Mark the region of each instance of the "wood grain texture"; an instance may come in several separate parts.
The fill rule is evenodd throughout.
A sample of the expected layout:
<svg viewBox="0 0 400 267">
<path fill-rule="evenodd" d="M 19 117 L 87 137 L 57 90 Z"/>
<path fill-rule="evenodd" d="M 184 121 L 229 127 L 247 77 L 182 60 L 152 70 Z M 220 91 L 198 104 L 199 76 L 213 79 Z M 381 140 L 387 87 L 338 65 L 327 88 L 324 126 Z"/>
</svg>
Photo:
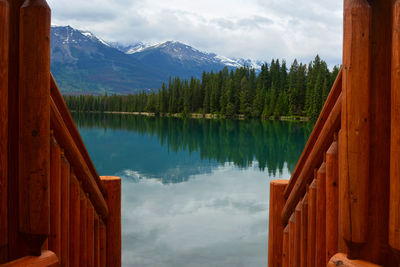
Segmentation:
<svg viewBox="0 0 400 267">
<path fill-rule="evenodd" d="M 93 206 L 90 201 L 88 201 L 87 214 L 87 266 L 90 267 L 94 267 L 94 240 L 94 210 Z"/>
<path fill-rule="evenodd" d="M 328 263 L 327 267 L 335 267 L 339 266 L 346 267 L 379 267 L 382 265 L 377 265 L 372 263 L 360 260 L 350 260 L 347 256 L 347 255 L 342 253 L 338 253 L 332 257 Z"/>
<path fill-rule="evenodd" d="M 11 262 L 5 263 L 7 264 L 2 265 L 2 267 L 57 267 L 59 266 L 59 262 L 57 256 L 54 252 L 46 250 L 47 251 L 42 251 L 40 256 L 29 256 L 21 258 Z"/>
<path fill-rule="evenodd" d="M 61 247 L 61 253 L 62 257 L 60 258 L 61 266 L 69 266 L 69 261 L 70 253 L 69 255 L 70 235 L 69 231 L 70 229 L 70 175 L 71 171 L 70 169 L 70 165 L 65 156 L 63 151 L 61 151 L 61 242 L 62 240 Z"/>
<path fill-rule="evenodd" d="M 100 266 L 100 226 L 99 217 L 96 212 L 94 218 L 94 266 Z"/>
<path fill-rule="evenodd" d="M 327 163 L 323 162 L 317 172 L 316 197 L 316 232 L 315 237 L 316 235 L 316 266 L 324 266 L 327 264 L 326 255 L 326 205 L 326 164 Z"/>
<path fill-rule="evenodd" d="M 301 211 L 301 202 L 299 202 L 295 210 L 295 230 L 294 253 L 294 260 L 293 262 L 294 266 L 299 267 L 300 265 L 301 244 L 301 220 L 302 216 Z"/>
<path fill-rule="evenodd" d="M 49 249 L 55 253 L 59 259 L 61 256 L 61 150 L 54 137 L 51 137 L 51 144 L 50 148 L 51 152 L 50 163 L 50 220 L 50 235 L 48 239 L 48 245 Z"/>
<path fill-rule="evenodd" d="M 70 259 L 69 257 L 70 266 L 79 266 L 80 260 L 80 231 L 81 227 L 80 222 L 81 224 L 80 216 L 81 218 L 80 212 L 81 214 L 80 207 L 80 190 L 78 181 L 75 176 L 71 169 L 70 192 L 70 228 L 69 235 L 70 235 L 69 239 L 70 241 L 69 245 Z"/>
<path fill-rule="evenodd" d="M 289 228 L 289 254 L 288 258 L 289 266 L 293 267 L 295 263 L 294 261 L 295 259 L 295 213 L 293 213 L 289 219 L 289 224 L 288 222 Z"/>
<path fill-rule="evenodd" d="M 300 267 L 307 267 L 307 254 L 308 236 L 308 232 L 307 234 L 308 228 L 308 192 L 303 199 L 302 201 L 301 216 L 301 248 L 300 255 Z"/>
<path fill-rule="evenodd" d="M 88 257 L 87 242 L 87 202 L 88 202 L 84 193 L 81 188 L 80 190 L 80 243 L 80 248 L 79 252 L 80 256 L 79 263 L 80 266 L 87 266 Z"/>
<path fill-rule="evenodd" d="M 315 263 L 316 237 L 315 238 L 316 232 L 316 179 L 314 179 L 308 189 L 308 228 L 307 233 L 308 237 L 307 256 L 307 266 L 312 267 L 316 266 Z M 315 172 L 315 178 L 316 176 L 316 170 Z"/>
<path fill-rule="evenodd" d="M 100 221 L 100 267 L 106 267 L 106 263 L 107 263 L 106 259 L 107 253 L 107 248 L 106 241 L 107 243 L 106 236 L 106 227 L 103 221 L 101 219 Z"/>
</svg>

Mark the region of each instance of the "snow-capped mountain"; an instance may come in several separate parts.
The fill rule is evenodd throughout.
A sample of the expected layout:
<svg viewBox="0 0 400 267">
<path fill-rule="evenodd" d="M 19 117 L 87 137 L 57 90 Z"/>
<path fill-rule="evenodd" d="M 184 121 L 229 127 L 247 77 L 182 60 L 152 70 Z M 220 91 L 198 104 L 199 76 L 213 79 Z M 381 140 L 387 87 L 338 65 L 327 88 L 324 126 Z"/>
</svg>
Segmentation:
<svg viewBox="0 0 400 267">
<path fill-rule="evenodd" d="M 260 70 L 262 62 L 240 59 L 232 59 L 212 53 L 203 52 L 181 42 L 169 41 L 158 44 L 151 44 L 139 42 L 131 45 L 123 45 L 105 41 L 90 32 L 77 30 L 69 26 L 63 27 L 52 27 L 51 49 L 52 53 L 52 71 L 58 82 L 62 91 L 73 93 L 130 93 L 143 89 L 158 88 L 171 77 L 177 76 L 182 78 L 201 77 L 203 71 L 218 71 L 224 68 L 234 69 L 245 65 Z"/>
</svg>

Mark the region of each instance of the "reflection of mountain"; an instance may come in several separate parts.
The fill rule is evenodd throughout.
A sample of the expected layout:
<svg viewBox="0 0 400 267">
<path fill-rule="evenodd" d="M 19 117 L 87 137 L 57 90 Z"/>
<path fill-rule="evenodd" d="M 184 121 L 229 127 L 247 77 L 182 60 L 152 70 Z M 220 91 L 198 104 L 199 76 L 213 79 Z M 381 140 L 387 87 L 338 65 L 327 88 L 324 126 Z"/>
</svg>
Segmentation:
<svg viewBox="0 0 400 267">
<path fill-rule="evenodd" d="M 145 117 L 129 115 L 109 114 L 80 113 L 73 116 L 79 127 L 84 129 L 94 127 L 126 130 L 158 138 L 158 143 L 151 145 L 154 149 L 146 164 L 152 165 L 151 161 L 159 157 L 159 143 L 173 152 L 167 156 L 169 162 L 162 163 L 171 166 L 178 166 L 173 162 L 176 157 L 181 157 L 186 167 L 194 163 L 193 170 L 197 167 L 202 168 L 203 164 L 196 165 L 203 159 L 211 160 L 210 164 L 216 161 L 222 163 L 231 162 L 240 167 L 248 167 L 256 160 L 261 170 L 267 167 L 270 173 L 275 175 L 276 171 L 282 172 L 283 166 L 287 162 L 289 170 L 293 171 L 302 150 L 312 129 L 312 124 L 306 124 L 272 121 L 251 120 L 247 121 L 221 120 L 180 119 L 172 118 Z M 141 147 L 132 145 L 132 137 L 126 135 L 126 148 L 109 147 L 109 151 L 127 150 L 143 158 L 150 151 L 137 151 Z M 119 171 L 128 167 L 120 166 Z M 192 154 L 189 158 L 186 153 Z M 192 159 L 198 162 L 190 162 Z M 187 152 L 183 154 L 179 152 Z"/>
</svg>

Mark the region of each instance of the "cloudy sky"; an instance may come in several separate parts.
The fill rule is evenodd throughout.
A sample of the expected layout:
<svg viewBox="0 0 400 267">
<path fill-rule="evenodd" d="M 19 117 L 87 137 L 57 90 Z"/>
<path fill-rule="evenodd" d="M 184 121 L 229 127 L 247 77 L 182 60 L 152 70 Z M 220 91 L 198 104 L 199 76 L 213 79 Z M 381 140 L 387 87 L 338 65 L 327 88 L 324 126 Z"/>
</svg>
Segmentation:
<svg viewBox="0 0 400 267">
<path fill-rule="evenodd" d="M 173 40 L 184 42 L 198 49 L 211 52 L 230 57 L 237 57 L 267 60 L 274 58 L 284 58 L 290 61 L 296 58 L 302 61 L 310 61 L 317 53 L 331 65 L 341 63 L 342 29 L 342 1 L 322 0 L 201 0 L 194 1 L 180 0 L 75 0 L 48 0 L 52 10 L 52 22 L 56 25 L 70 25 L 76 28 L 90 31 L 108 41 L 115 41 L 125 44 L 134 43 L 138 41 L 151 42 L 158 42 Z"/>
</svg>

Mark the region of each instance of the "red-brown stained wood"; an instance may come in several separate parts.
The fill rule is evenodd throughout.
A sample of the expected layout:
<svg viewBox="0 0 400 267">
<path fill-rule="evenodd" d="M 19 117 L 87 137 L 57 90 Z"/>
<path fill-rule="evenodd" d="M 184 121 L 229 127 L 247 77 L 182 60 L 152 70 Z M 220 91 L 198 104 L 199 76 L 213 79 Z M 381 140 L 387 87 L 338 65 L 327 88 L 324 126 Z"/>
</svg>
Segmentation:
<svg viewBox="0 0 400 267">
<path fill-rule="evenodd" d="M 0 264 L 6 261 L 8 257 L 8 62 L 9 48 L 8 50 L 9 42 L 9 6 L 7 0 L 0 0 Z"/>
<path fill-rule="evenodd" d="M 303 199 L 302 201 L 301 214 L 301 238 L 300 263 L 300 267 L 307 267 L 307 253 L 308 237 L 307 233 L 308 229 L 308 192 Z"/>
<path fill-rule="evenodd" d="M 379 267 L 382 265 L 377 265 L 372 263 L 360 260 L 350 260 L 347 255 L 342 253 L 337 253 L 339 254 L 335 254 L 330 260 L 327 265 L 327 267 L 335 267 L 339 266 L 346 267 Z"/>
<path fill-rule="evenodd" d="M 69 247 L 70 259 L 69 257 L 70 266 L 79 266 L 80 260 L 80 232 L 81 228 L 80 221 L 80 191 L 79 184 L 74 174 L 71 169 L 70 190 L 70 229 L 69 234 L 70 236 L 69 241 L 70 239 Z"/>
<path fill-rule="evenodd" d="M 269 223 L 269 232 L 268 255 L 268 266 L 282 266 L 282 256 L 283 234 L 283 226 L 281 218 L 281 213 L 284 206 L 285 200 L 283 194 L 285 188 L 288 183 L 288 180 L 275 180 L 270 182 L 270 190 Z"/>
<path fill-rule="evenodd" d="M 87 266 L 89 267 L 93 267 L 94 265 L 94 216 L 94 210 L 93 206 L 90 201 L 88 201 L 87 214 Z"/>
<path fill-rule="evenodd" d="M 47 250 L 43 250 L 45 251 L 42 251 L 40 256 L 27 256 L 5 264 L 0 266 L 5 267 L 58 267 L 59 265 L 59 261 L 56 254 L 54 252 Z"/>
<path fill-rule="evenodd" d="M 294 262 L 293 260 L 294 266 L 299 267 L 300 265 L 301 242 L 301 202 L 299 202 L 295 210 L 295 230 L 294 253 Z"/>
<path fill-rule="evenodd" d="M 308 189 L 308 228 L 307 232 L 308 238 L 307 237 L 308 242 L 307 251 L 307 259 L 308 267 L 312 267 L 316 266 L 315 263 L 316 237 L 315 239 L 316 231 L 316 179 L 314 179 Z"/>
<path fill-rule="evenodd" d="M 394 250 L 397 255 L 398 260 L 400 260 L 400 126 L 399 128 L 400 122 L 400 0 L 395 1 L 393 13 L 393 24 L 392 47 L 392 59 L 391 94 L 391 136 L 390 159 L 390 199 L 389 222 L 389 244 L 393 251 Z"/>
<path fill-rule="evenodd" d="M 121 266 L 121 179 L 118 177 L 102 176 L 101 179 L 105 188 L 107 192 L 106 202 L 108 206 L 109 212 L 106 223 L 107 237 L 107 254 L 106 258 L 108 267 L 114 266 L 118 267 Z"/>
<path fill-rule="evenodd" d="M 353 257 L 357 255 L 359 246 L 367 241 L 368 227 L 368 203 L 370 136 L 370 99 L 371 65 L 371 8 L 367 0 L 344 0 L 343 75 L 342 109 L 341 124 L 344 137 L 341 141 L 340 156 L 344 158 L 341 162 L 344 166 L 340 181 L 345 184 L 340 188 L 345 190 L 345 199 L 341 208 L 343 224 L 343 236 L 349 247 L 349 256 Z"/>
<path fill-rule="evenodd" d="M 94 226 L 94 266 L 100 266 L 100 227 L 99 218 L 97 214 L 98 213 L 95 213 Z"/>
<path fill-rule="evenodd" d="M 289 219 L 289 258 L 288 256 L 289 265 L 290 267 L 294 266 L 295 250 L 295 213 L 293 213 Z"/>
<path fill-rule="evenodd" d="M 81 188 L 80 195 L 80 254 L 79 265 L 82 266 L 87 266 L 87 258 L 88 257 L 87 242 L 87 201 L 86 197 L 84 193 Z"/>
<path fill-rule="evenodd" d="M 61 154 L 61 242 L 62 240 L 61 247 L 61 254 L 62 256 L 60 260 L 62 266 L 69 266 L 69 260 L 70 254 L 69 256 L 70 233 L 69 234 L 70 226 L 70 172 L 71 172 L 69 163 L 65 157 L 63 151 Z"/>
<path fill-rule="evenodd" d="M 283 236 L 283 240 L 282 257 L 282 267 L 289 267 L 289 225 L 288 225 L 284 228 Z"/>
<path fill-rule="evenodd" d="M 304 167 L 297 180 L 286 202 L 282 215 L 283 224 L 286 224 L 289 217 L 291 213 L 304 195 L 306 191 L 307 184 L 311 183 L 313 176 L 312 177 L 314 168 L 318 168 L 323 160 L 323 155 L 331 144 L 333 134 L 339 129 L 340 125 L 341 112 L 342 100 L 341 102 L 342 96 L 339 96 L 336 103 L 333 108 L 327 119 L 310 155 L 307 160 Z"/>
<path fill-rule="evenodd" d="M 345 220 L 342 219 L 342 217 L 345 214 L 341 211 L 344 204 L 346 190 L 342 187 L 346 185 L 346 183 L 344 183 L 340 180 L 342 176 L 341 174 L 344 170 L 345 163 L 343 165 L 344 157 L 338 157 L 339 165 L 339 198 L 339 207 L 338 220 L 339 226 L 338 231 L 339 229 L 338 242 L 338 251 L 341 253 L 347 254 L 348 250 L 347 251 L 347 246 L 344 238 L 343 237 L 344 230 L 345 226 Z M 340 130 L 338 134 L 338 155 L 340 155 L 340 153 L 341 149 L 342 149 L 340 144 L 343 142 L 344 137 L 343 135 L 344 131 Z"/>
<path fill-rule="evenodd" d="M 106 228 L 104 223 L 101 219 L 100 222 L 100 265 L 98 266 L 105 267 L 106 267 L 106 252 L 107 254 L 106 245 Z"/>
<path fill-rule="evenodd" d="M 326 223 L 325 225 L 326 217 L 326 193 L 325 195 L 326 189 L 326 165 L 324 161 L 317 172 L 316 195 L 316 239 L 316 266 L 324 266 L 327 264 L 326 255 L 326 237 L 325 239 L 326 231 Z"/>
<path fill-rule="evenodd" d="M 328 260 L 334 255 L 338 252 L 338 237 L 339 233 L 338 230 L 338 208 L 339 204 L 338 199 L 339 199 L 338 192 L 338 177 L 339 173 L 338 152 L 338 145 L 337 141 L 334 141 L 328 150 L 326 154 L 326 259 Z"/>
<path fill-rule="evenodd" d="M 50 204 L 51 202 L 50 211 L 50 235 L 48 241 L 49 249 L 55 253 L 61 259 L 61 150 L 54 137 L 51 137 L 51 147 L 50 170 Z"/>
</svg>

